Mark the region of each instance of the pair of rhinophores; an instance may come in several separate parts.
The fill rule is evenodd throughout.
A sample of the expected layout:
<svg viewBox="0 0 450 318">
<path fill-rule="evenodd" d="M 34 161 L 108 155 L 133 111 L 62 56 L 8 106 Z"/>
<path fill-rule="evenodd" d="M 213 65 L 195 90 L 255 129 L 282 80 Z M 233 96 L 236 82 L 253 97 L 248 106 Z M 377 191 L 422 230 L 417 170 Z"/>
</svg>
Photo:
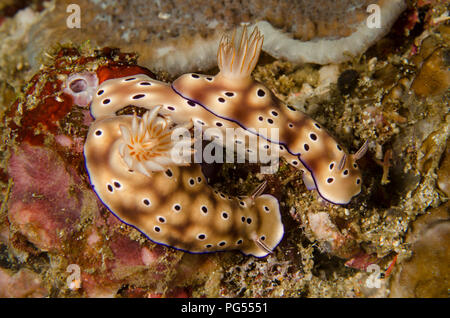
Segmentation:
<svg viewBox="0 0 450 318">
<path fill-rule="evenodd" d="M 275 149 L 293 166 L 301 170 L 308 189 L 316 189 L 322 198 L 336 204 L 346 204 L 361 191 L 361 173 L 356 162 L 367 150 L 367 143 L 355 154 L 350 155 L 316 122 L 303 113 L 277 99 L 269 89 L 252 79 L 251 74 L 257 63 L 264 38 L 256 27 L 248 37 L 245 27 L 240 38 L 224 36 L 220 43 L 217 56 L 220 71 L 216 76 L 193 74 L 182 75 L 170 85 L 153 79 L 143 74 L 108 80 L 100 85 L 91 103 L 91 113 L 95 120 L 90 128 L 84 149 L 86 164 L 92 186 L 103 203 L 122 221 L 135 227 L 155 242 L 194 253 L 236 249 L 246 254 L 262 257 L 271 252 L 282 239 L 284 231 L 277 198 L 263 193 L 264 184 L 249 197 L 235 198 L 219 192 L 208 185 L 199 164 L 174 162 L 170 155 L 174 145 L 170 135 L 176 128 L 195 126 L 204 129 L 214 127 L 225 134 L 227 128 L 235 128 L 237 140 L 243 142 L 249 152 L 259 150 L 247 142 L 248 137 L 257 135 L 258 145 Z M 116 116 L 116 112 L 130 105 L 149 110 L 140 118 L 126 115 Z M 277 136 L 271 134 L 271 128 L 278 128 Z M 260 131 L 268 131 L 264 136 Z"/>
</svg>

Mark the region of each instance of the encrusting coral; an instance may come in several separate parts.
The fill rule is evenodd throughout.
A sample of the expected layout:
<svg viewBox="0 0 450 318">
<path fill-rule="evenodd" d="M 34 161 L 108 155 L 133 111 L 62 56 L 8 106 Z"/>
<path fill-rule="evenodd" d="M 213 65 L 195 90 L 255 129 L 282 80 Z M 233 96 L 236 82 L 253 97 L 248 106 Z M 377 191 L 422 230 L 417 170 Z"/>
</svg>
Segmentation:
<svg viewBox="0 0 450 318">
<path fill-rule="evenodd" d="M 389 31 L 394 22 L 406 7 L 407 0 L 366 0 L 362 1 L 346 0 L 336 1 L 320 0 L 286 1 L 282 2 L 271 0 L 254 0 L 243 2 L 236 0 L 222 1 L 194 0 L 183 0 L 157 1 L 135 0 L 132 7 L 127 0 L 106 1 L 82 0 L 76 2 L 82 10 L 82 31 L 65 27 L 68 15 L 65 9 L 74 2 L 67 0 L 45 1 L 46 9 L 40 14 L 36 14 L 30 9 L 23 10 L 24 25 L 28 30 L 27 44 L 23 50 L 30 65 L 37 66 L 36 58 L 54 42 L 64 42 L 68 40 L 79 43 L 88 40 L 100 47 L 119 47 L 127 51 L 141 52 L 140 64 L 155 70 L 162 70 L 175 75 L 195 71 L 205 71 L 215 66 L 215 55 L 220 38 L 224 32 L 228 32 L 244 23 L 260 28 L 266 39 L 263 50 L 274 57 L 285 59 L 295 63 L 335 63 L 347 60 L 362 53 L 377 40 Z M 18 46 L 16 39 L 6 45 Z M 373 25 L 368 24 L 373 20 L 380 22 Z M 99 36 L 107 29 L 108 35 Z"/>
</svg>

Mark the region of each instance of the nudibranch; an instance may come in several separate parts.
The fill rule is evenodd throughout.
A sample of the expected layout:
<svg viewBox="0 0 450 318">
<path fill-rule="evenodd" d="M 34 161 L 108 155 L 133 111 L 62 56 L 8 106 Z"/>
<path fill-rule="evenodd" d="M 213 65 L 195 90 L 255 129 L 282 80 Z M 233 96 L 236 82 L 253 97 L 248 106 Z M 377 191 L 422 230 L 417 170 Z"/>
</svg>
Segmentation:
<svg viewBox="0 0 450 318">
<path fill-rule="evenodd" d="M 192 120 L 194 125 L 203 132 L 203 139 L 209 140 L 223 147 L 227 141 L 220 137 L 227 136 L 227 129 L 231 129 L 233 133 L 233 139 L 234 145 L 227 145 L 228 149 L 233 147 L 238 158 L 248 159 L 253 154 L 266 153 L 266 160 L 264 164 L 273 164 L 278 161 L 278 156 L 290 157 L 294 161 L 299 159 L 289 154 L 286 149 L 281 149 L 263 138 L 255 135 L 235 122 L 230 120 L 219 118 L 203 107 L 190 100 L 185 99 L 175 92 L 169 84 L 155 80 L 143 74 L 138 74 L 131 76 L 107 80 L 101 84 L 93 98 L 91 106 L 91 115 L 97 120 L 111 116 L 124 107 L 130 105 L 150 110 L 157 105 L 161 106 L 160 114 L 170 117 L 172 121 L 178 124 L 184 123 L 188 120 Z M 255 142 L 257 149 L 252 148 L 250 142 L 252 137 L 256 138 Z"/>
<path fill-rule="evenodd" d="M 177 124 L 189 118 L 204 128 L 211 127 L 224 128 L 239 128 L 242 136 L 254 135 L 270 144 L 271 150 L 275 147 L 279 148 L 279 156 L 285 158 L 289 164 L 303 171 L 303 178 L 308 189 L 316 189 L 322 198 L 334 204 L 348 204 L 352 198 L 360 193 L 362 181 L 361 172 L 356 161 L 362 157 L 367 149 L 367 142 L 356 153 L 351 155 L 327 133 L 323 126 L 292 106 L 281 102 L 267 87 L 252 79 L 251 74 L 257 63 L 263 42 L 263 37 L 256 26 L 249 37 L 244 27 L 239 39 L 234 32 L 232 39 L 225 35 L 220 42 L 217 56 L 220 72 L 215 76 L 192 73 L 183 75 L 174 81 L 172 85 L 154 80 L 144 75 L 139 75 L 105 81 L 98 89 L 91 106 L 91 113 L 96 118 L 111 116 L 125 105 L 133 105 L 150 109 L 157 105 L 163 105 L 162 113 L 170 115 Z M 247 144 L 249 152 L 258 151 Z"/>
<path fill-rule="evenodd" d="M 270 90 L 260 83 L 252 79 L 251 73 L 255 67 L 262 47 L 263 38 L 256 26 L 249 37 L 244 26 L 240 39 L 236 40 L 236 30 L 231 39 L 227 36 L 223 37 L 219 45 L 218 54 L 218 64 L 220 71 L 216 76 L 202 75 L 192 73 L 183 75 L 174 81 L 172 85 L 173 89 L 184 98 L 201 105 L 220 118 L 224 118 L 237 122 L 241 126 L 251 131 L 257 129 L 266 128 L 269 133 L 273 127 L 278 128 L 278 141 L 268 134 L 263 138 L 287 148 L 289 153 L 299 159 L 286 159 L 294 166 L 300 166 L 299 160 L 310 173 L 304 176 L 308 188 L 315 188 L 324 199 L 336 204 L 346 204 L 361 191 L 361 172 L 356 162 L 365 152 L 367 148 L 367 142 L 355 155 L 349 155 L 325 130 L 321 125 L 302 112 L 276 98 Z"/>
<path fill-rule="evenodd" d="M 234 198 L 215 190 L 208 185 L 199 165 L 189 163 L 190 152 L 180 160 L 175 160 L 171 152 L 175 145 L 171 136 L 180 125 L 176 124 L 168 117 L 160 116 L 161 106 L 156 106 L 139 118 L 135 115 L 108 116 L 97 120 L 90 126 L 84 149 L 86 165 L 92 186 L 103 203 L 123 222 L 136 228 L 154 242 L 195 253 L 211 252 L 236 249 L 246 254 L 261 257 L 265 256 L 275 248 L 283 237 L 284 231 L 277 199 L 270 194 L 261 194 L 260 190 L 250 197 Z M 183 142 L 190 145 L 192 141 L 190 133 L 189 138 Z M 189 123 L 181 126 L 187 128 Z"/>
</svg>

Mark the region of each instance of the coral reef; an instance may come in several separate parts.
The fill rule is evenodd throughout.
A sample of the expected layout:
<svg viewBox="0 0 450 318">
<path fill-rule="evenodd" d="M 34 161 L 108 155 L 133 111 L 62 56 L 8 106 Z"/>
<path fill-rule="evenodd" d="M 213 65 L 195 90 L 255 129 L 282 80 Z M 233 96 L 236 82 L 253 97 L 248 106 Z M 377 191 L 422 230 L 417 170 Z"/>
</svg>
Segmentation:
<svg viewBox="0 0 450 318">
<path fill-rule="evenodd" d="M 134 7 L 126 17 L 124 4 L 120 0 L 115 10 L 110 2 L 85 1 L 81 2 L 85 30 L 67 29 L 65 23 L 67 16 L 65 1 L 29 1 L 23 6 L 0 5 L 0 133 L 4 142 L 0 147 L 0 297 L 388 297 L 447 297 L 448 282 L 448 201 L 448 151 L 449 122 L 448 57 L 450 33 L 447 4 L 443 1 L 411 1 L 388 35 L 377 41 L 365 52 L 346 61 L 324 66 L 313 64 L 301 65 L 262 54 L 252 76 L 272 90 L 277 97 L 305 112 L 324 127 L 352 153 L 368 139 L 368 154 L 358 162 L 364 180 L 360 194 L 345 206 L 331 205 L 304 185 L 301 172 L 282 159 L 278 171 L 274 175 L 261 176 L 259 164 L 202 165 L 202 170 L 211 185 L 229 196 L 247 195 L 265 181 L 265 193 L 278 198 L 285 234 L 272 254 L 260 259 L 233 251 L 209 254 L 191 254 L 153 243 L 135 229 L 121 222 L 109 212 L 91 189 L 83 155 L 83 145 L 93 120 L 87 107 L 97 86 L 109 79 L 144 74 L 158 81 L 173 82 L 176 74 L 189 68 L 196 72 L 217 73 L 212 67 L 218 42 L 210 42 L 218 32 L 229 30 L 241 21 L 251 22 L 262 19 L 303 41 L 318 37 L 333 37 L 332 26 L 310 21 L 321 27 L 308 32 L 307 25 L 291 23 L 294 18 L 288 7 L 276 13 L 268 9 L 249 9 L 234 22 L 233 0 L 225 11 L 221 4 L 207 11 L 218 24 L 209 26 L 192 15 L 181 20 L 179 11 L 200 12 L 192 2 L 188 11 L 168 2 L 157 10 L 153 2 L 139 12 Z M 213 57 L 209 65 L 206 56 L 198 56 L 201 65 L 171 54 L 168 48 L 176 35 L 181 42 L 207 41 Z M 379 266 L 380 288 L 369 285 L 372 265 Z M 158 65 L 149 46 L 174 59 Z M 121 110 L 118 115 L 143 114 L 142 110 L 131 107 Z M 345 8 L 336 12 L 336 24 L 346 15 Z M 174 24 L 168 30 L 161 21 Z M 68 39 L 72 44 L 57 44 Z M 152 72 L 137 63 L 152 68 Z"/>
<path fill-rule="evenodd" d="M 264 50 L 273 56 L 286 58 L 291 61 L 321 63 L 339 62 L 361 53 L 389 30 L 393 23 L 406 6 L 406 0 L 322 1 L 289 1 L 281 3 L 271 0 L 257 0 L 247 1 L 245 5 L 236 0 L 210 2 L 206 0 L 134 1 L 132 7 L 127 0 L 104 1 L 84 0 L 77 2 L 80 18 L 80 29 L 66 27 L 66 23 L 70 18 L 67 9 L 72 2 L 68 0 L 60 1 L 43 1 L 46 10 L 39 14 L 27 9 L 22 12 L 25 33 L 19 36 L 23 41 L 19 44 L 10 39 L 1 39 L 6 45 L 21 46 L 25 53 L 25 62 L 36 68 L 39 55 L 56 41 L 63 42 L 71 41 L 78 43 L 88 40 L 101 47 L 108 46 L 120 47 L 127 51 L 141 52 L 140 64 L 153 70 L 164 71 L 177 75 L 190 71 L 204 71 L 215 66 L 215 61 L 217 45 L 223 32 L 232 30 L 241 23 L 257 23 L 266 38 Z M 368 10 L 370 4 L 377 5 L 376 13 L 381 15 L 375 19 L 381 24 L 374 27 L 368 27 L 368 21 L 374 9 Z"/>
<path fill-rule="evenodd" d="M 401 269 L 398 270 L 393 279 L 391 289 L 391 297 L 418 297 L 423 298 L 440 297 L 444 298 L 448 297 L 448 287 L 450 283 L 450 273 L 448 270 L 448 265 L 450 261 L 450 246 L 441 242 L 448 242 L 450 238 L 450 204 L 447 203 L 437 208 L 432 209 L 412 223 L 411 230 L 406 239 L 406 243 L 411 244 L 411 249 L 412 255 L 405 262 Z"/>
<path fill-rule="evenodd" d="M 7 270 L 0 268 L 0 286 L 2 286 L 0 293 L 0 297 L 5 298 L 32 297 L 44 297 L 48 296 L 48 292 L 43 286 L 41 278 L 38 274 L 28 269 L 21 269 L 16 273 L 12 274 Z"/>
<path fill-rule="evenodd" d="M 93 297 L 116 295 L 121 292 L 122 286 L 132 284 L 148 286 L 145 295 L 171 293 L 162 282 L 173 277 L 173 267 L 179 263 L 180 254 L 141 240 L 144 244 L 139 243 L 139 237 L 130 238 L 121 223 L 104 208 L 90 188 L 85 170 L 81 136 L 85 136 L 91 121 L 89 111 L 84 107 L 74 105 L 75 98 L 64 90 L 65 82 L 81 68 L 83 77 L 87 72 L 102 81 L 112 76 L 128 75 L 138 73 L 153 74 L 135 65 L 135 59 L 130 55 L 124 55 L 108 49 L 86 54 L 75 48 L 61 48 L 52 63 L 35 75 L 25 89 L 26 95 L 18 98 L 6 119 L 5 133 L 12 146 L 8 163 L 7 175 L 11 183 L 7 190 L 8 200 L 2 203 L 2 246 L 7 246 L 6 255 L 11 252 L 12 262 L 20 268 L 33 257 L 39 258 L 35 264 L 39 272 L 46 272 L 56 278 L 40 284 L 49 296 L 82 295 Z M 77 284 L 68 284 L 62 277 L 67 277 L 66 271 L 73 263 L 81 269 Z M 8 285 L 20 284 L 20 276 L 15 275 L 3 281 Z M 37 286 L 34 293 L 30 285 L 29 296 L 44 295 Z M 81 292 L 76 286 L 83 286 Z"/>
<path fill-rule="evenodd" d="M 448 198 L 450 195 L 450 175 L 449 177 L 450 169 L 450 141 L 447 141 L 446 150 L 446 151 L 439 168 L 437 172 L 437 184 L 438 186 L 445 194 Z"/>
</svg>

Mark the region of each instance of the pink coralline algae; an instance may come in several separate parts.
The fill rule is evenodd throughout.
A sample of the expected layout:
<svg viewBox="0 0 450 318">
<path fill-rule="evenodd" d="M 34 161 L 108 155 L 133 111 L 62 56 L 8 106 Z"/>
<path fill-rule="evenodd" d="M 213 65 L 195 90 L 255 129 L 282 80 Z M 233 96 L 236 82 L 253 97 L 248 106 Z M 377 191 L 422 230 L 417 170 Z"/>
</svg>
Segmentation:
<svg viewBox="0 0 450 318">
<path fill-rule="evenodd" d="M 29 99 L 19 98 L 10 110 L 11 117 L 7 121 L 16 145 L 10 148 L 11 155 L 8 162 L 7 177 L 12 181 L 6 208 L 7 214 L 1 229 L 1 242 L 15 254 L 20 255 L 14 262 L 19 262 L 19 273 L 14 270 L 0 272 L 0 284 L 3 297 L 40 297 L 52 294 L 95 297 L 111 297 L 123 294 L 130 297 L 147 297 L 154 295 L 180 294 L 178 290 L 184 290 L 181 282 L 171 284 L 171 288 L 164 287 L 173 279 L 173 274 L 181 259 L 180 253 L 144 240 L 130 228 L 125 226 L 103 206 L 91 189 L 85 171 L 82 150 L 83 140 L 91 120 L 88 110 L 79 107 L 89 101 L 89 90 L 99 82 L 118 76 L 142 73 L 152 75 L 150 71 L 135 65 L 132 55 L 121 54 L 116 51 L 107 49 L 97 52 L 97 57 L 86 57 L 74 49 L 63 49 L 54 62 L 59 66 L 46 67 L 34 77 L 26 88 Z M 53 260 L 59 259 L 46 274 L 52 276 L 51 284 L 42 284 L 41 275 L 28 268 L 22 268 L 21 258 L 25 255 L 41 255 L 50 254 Z M 70 283 L 68 268 L 79 268 L 79 277 Z M 87 62 L 100 64 L 93 68 L 85 67 L 73 67 Z M 67 88 L 60 79 L 66 75 L 69 82 Z M 10 120 L 19 116 L 19 107 L 22 113 L 18 121 Z M 29 285 L 20 288 L 28 277 Z"/>
<path fill-rule="evenodd" d="M 65 165 L 55 154 L 44 149 L 24 144 L 11 158 L 8 172 L 15 182 L 9 203 L 9 218 L 11 223 L 34 244 L 42 250 L 50 250 L 59 248 L 66 241 L 71 240 L 75 225 L 79 220 L 83 202 L 83 195 L 77 186 L 81 181 L 74 171 L 67 171 Z"/>
<path fill-rule="evenodd" d="M 9 210 L 8 217 L 13 229 L 12 237 L 22 235 L 40 251 L 47 251 L 55 255 L 66 255 L 66 262 L 79 265 L 81 269 L 80 292 L 90 297 L 114 297 L 125 282 L 144 285 L 158 290 L 157 282 L 165 280 L 179 260 L 175 252 L 168 252 L 166 248 L 161 246 L 145 245 L 131 239 L 128 235 L 120 233 L 122 224 L 102 206 L 90 189 L 71 166 L 66 164 L 58 154 L 48 148 L 33 146 L 23 143 L 10 160 L 9 174 L 15 182 L 9 202 Z M 12 243 L 16 248 L 21 249 L 20 245 Z M 98 253 L 99 249 L 107 254 L 103 255 Z"/>
</svg>

